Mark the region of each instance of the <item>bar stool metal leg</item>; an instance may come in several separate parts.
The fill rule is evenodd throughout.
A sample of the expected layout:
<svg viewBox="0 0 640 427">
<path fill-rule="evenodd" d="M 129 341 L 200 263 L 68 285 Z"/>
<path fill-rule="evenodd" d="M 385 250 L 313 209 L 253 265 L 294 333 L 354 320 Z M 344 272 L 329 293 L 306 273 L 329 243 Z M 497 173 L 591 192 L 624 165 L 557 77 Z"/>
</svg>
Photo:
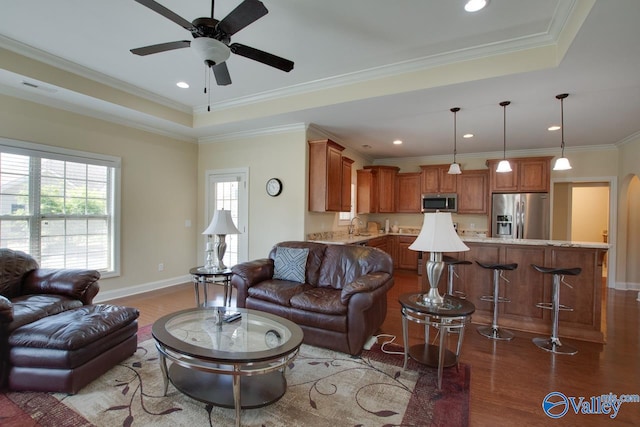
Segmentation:
<svg viewBox="0 0 640 427">
<path fill-rule="evenodd" d="M 560 288 L 561 274 L 554 274 L 553 281 L 553 293 L 551 307 L 552 311 L 552 333 L 550 338 L 533 338 L 532 340 L 535 345 L 542 349 L 553 353 L 560 354 L 574 355 L 579 351 L 574 347 L 568 344 L 562 344 L 558 335 L 558 329 L 559 313 L 561 309 L 566 310 L 571 310 L 571 309 L 564 307 L 560 304 Z M 540 308 L 550 308 L 541 303 Z"/>
<path fill-rule="evenodd" d="M 508 302 L 508 299 L 499 297 L 499 284 L 500 272 L 498 269 L 494 269 L 494 275 L 493 282 L 494 286 L 492 299 L 493 305 L 493 318 L 491 326 L 480 327 L 477 329 L 480 334 L 488 338 L 496 340 L 510 340 L 514 338 L 514 334 L 509 331 L 498 327 L 498 304 L 501 302 Z"/>
</svg>

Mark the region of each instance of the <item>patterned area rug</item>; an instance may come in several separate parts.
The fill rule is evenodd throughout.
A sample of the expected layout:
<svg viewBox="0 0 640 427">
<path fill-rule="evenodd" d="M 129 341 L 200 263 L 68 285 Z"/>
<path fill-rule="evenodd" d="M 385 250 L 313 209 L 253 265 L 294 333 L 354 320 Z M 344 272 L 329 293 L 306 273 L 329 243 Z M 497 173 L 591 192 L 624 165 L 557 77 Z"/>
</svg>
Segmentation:
<svg viewBox="0 0 640 427">
<path fill-rule="evenodd" d="M 320 348 L 303 345 L 298 356 L 289 367 L 287 374 L 288 391 L 278 402 L 262 408 L 241 410 L 241 419 L 244 426 L 448 426 L 468 426 L 470 368 L 465 365 L 444 369 L 443 390 L 439 392 L 435 389 L 436 370 L 411 361 L 406 371 L 402 371 L 402 355 L 383 352 L 378 345 L 358 358 Z M 208 405 L 185 396 L 170 385 L 168 395 L 163 397 L 163 384 L 156 351 L 149 326 L 139 330 L 139 348 L 134 355 L 74 395 L 55 393 L 0 393 L 0 426 L 39 426 L 43 427 L 86 426 L 232 426 L 235 422 L 235 410 Z M 387 344 L 385 351 L 398 351 L 399 347 L 391 348 Z"/>
</svg>

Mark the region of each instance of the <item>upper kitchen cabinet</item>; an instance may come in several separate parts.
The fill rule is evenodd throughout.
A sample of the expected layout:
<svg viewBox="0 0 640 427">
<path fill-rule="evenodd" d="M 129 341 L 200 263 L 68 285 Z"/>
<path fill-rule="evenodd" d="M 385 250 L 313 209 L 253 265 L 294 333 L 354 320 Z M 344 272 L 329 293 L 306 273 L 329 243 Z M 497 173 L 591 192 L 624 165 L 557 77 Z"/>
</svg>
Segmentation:
<svg viewBox="0 0 640 427">
<path fill-rule="evenodd" d="M 489 175 L 491 193 L 539 192 L 549 192 L 550 188 L 550 164 L 552 157 L 530 157 L 528 158 L 509 159 L 512 168 L 512 172 L 506 173 L 497 173 L 496 168 L 501 159 L 487 160 L 487 165 L 489 169 Z"/>
<path fill-rule="evenodd" d="M 355 160 L 342 156 L 342 173 L 341 196 L 341 205 L 340 212 L 350 212 L 352 200 L 351 199 L 351 184 L 352 166 Z"/>
<path fill-rule="evenodd" d="M 421 173 L 398 173 L 396 176 L 396 207 L 395 211 L 401 213 L 421 213 L 421 208 L 420 198 L 421 192 Z"/>
<path fill-rule="evenodd" d="M 449 165 L 425 165 L 421 167 L 422 182 L 421 187 L 422 193 L 456 193 L 457 190 L 456 175 L 448 175 Z"/>
<path fill-rule="evenodd" d="M 396 178 L 399 168 L 392 166 L 365 166 L 363 170 L 357 170 L 357 213 L 391 213 L 395 212 L 395 192 Z"/>
<path fill-rule="evenodd" d="M 489 171 L 484 170 L 464 170 L 461 175 L 456 175 L 458 192 L 458 214 L 487 214 L 488 210 L 488 202 L 489 198 L 488 191 Z"/>
<path fill-rule="evenodd" d="M 309 210 L 316 212 L 334 212 L 349 211 L 351 203 L 351 168 L 352 160 L 342 156 L 344 147 L 328 139 L 309 141 Z"/>
</svg>

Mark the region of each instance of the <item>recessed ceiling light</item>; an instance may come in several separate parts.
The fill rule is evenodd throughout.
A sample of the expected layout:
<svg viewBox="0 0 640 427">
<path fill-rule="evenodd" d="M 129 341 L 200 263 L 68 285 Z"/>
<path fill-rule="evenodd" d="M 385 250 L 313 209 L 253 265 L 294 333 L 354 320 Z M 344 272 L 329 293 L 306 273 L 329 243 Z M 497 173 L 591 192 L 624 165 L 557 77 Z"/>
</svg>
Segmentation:
<svg viewBox="0 0 640 427">
<path fill-rule="evenodd" d="M 482 9 L 488 4 L 488 0 L 468 0 L 464 7 L 467 12 L 474 12 L 478 11 Z"/>
<path fill-rule="evenodd" d="M 400 145 L 404 142 L 401 140 L 394 140 L 393 143 L 395 145 Z"/>
<path fill-rule="evenodd" d="M 549 131 L 556 131 L 560 129 L 561 129 L 561 127 L 557 125 L 553 125 L 548 128 Z"/>
<path fill-rule="evenodd" d="M 189 88 L 189 84 L 183 81 L 181 81 L 175 84 L 180 88 L 184 88 L 183 89 Z"/>
<path fill-rule="evenodd" d="M 464 138 L 473 138 L 474 136 L 474 134 L 470 133 L 466 133 L 468 134 L 464 134 L 463 137 Z"/>
</svg>

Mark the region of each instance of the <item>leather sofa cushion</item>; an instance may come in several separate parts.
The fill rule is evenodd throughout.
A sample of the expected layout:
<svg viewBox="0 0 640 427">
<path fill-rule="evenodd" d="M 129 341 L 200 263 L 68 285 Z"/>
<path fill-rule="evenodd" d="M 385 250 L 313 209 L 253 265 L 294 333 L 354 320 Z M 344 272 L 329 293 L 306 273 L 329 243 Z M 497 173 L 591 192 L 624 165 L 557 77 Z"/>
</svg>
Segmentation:
<svg viewBox="0 0 640 427">
<path fill-rule="evenodd" d="M 391 274 L 393 273 L 393 267 L 391 259 L 385 252 L 373 247 L 346 245 L 328 245 L 326 251 L 319 277 L 318 286 L 323 287 L 330 287 L 336 289 L 341 289 L 348 284 L 352 282 L 357 278 L 372 272 L 385 272 Z"/>
<path fill-rule="evenodd" d="M 312 288 L 292 296 L 290 300 L 290 305 L 295 308 L 307 311 L 327 314 L 340 315 L 346 315 L 348 306 L 341 303 L 341 291 L 330 288 Z"/>
<path fill-rule="evenodd" d="M 76 350 L 102 338 L 116 330 L 121 328 L 137 319 L 139 315 L 138 309 L 127 307 L 100 304 L 96 305 L 84 306 L 44 318 L 16 329 L 9 337 L 10 346 L 21 347 L 44 348 L 68 350 Z"/>
<path fill-rule="evenodd" d="M 0 251 L 0 295 L 5 296 L 9 300 L 21 294 L 21 284 L 23 275 L 27 272 L 39 268 L 36 260 L 24 252 L 1 248 Z"/>
<path fill-rule="evenodd" d="M 7 327 L 10 332 L 22 326 L 59 313 L 83 306 L 81 301 L 64 296 L 51 294 L 47 295 L 26 295 L 15 298 L 11 301 L 13 306 L 13 321 L 9 323 Z"/>
<path fill-rule="evenodd" d="M 103 338 L 93 342 L 84 347 L 72 351 L 59 349 L 47 348 L 13 347 L 10 350 L 10 361 L 13 366 L 54 369 L 72 369 L 82 365 L 108 351 L 137 333 L 138 328 L 137 321 L 133 321 L 127 325 L 115 331 Z"/>
<path fill-rule="evenodd" d="M 296 282 L 277 280 L 266 280 L 248 289 L 248 295 L 251 297 L 271 302 L 284 306 L 290 306 L 290 299 L 295 295 L 311 287 L 310 285 Z"/>
</svg>

